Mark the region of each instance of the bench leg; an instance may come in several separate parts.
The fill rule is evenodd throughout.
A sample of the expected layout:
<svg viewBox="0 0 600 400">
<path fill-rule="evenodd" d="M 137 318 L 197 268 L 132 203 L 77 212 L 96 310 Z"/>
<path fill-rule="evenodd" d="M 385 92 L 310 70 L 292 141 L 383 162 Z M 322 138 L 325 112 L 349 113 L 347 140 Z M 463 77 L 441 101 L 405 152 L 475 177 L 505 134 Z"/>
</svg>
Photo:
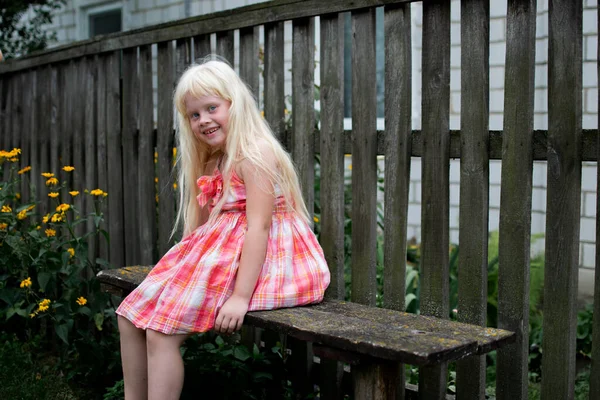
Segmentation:
<svg viewBox="0 0 600 400">
<path fill-rule="evenodd" d="M 404 382 L 403 365 L 398 363 L 387 363 L 363 362 L 352 366 L 352 371 L 354 391 L 354 399 L 391 400 L 404 400 Z"/>
<path fill-rule="evenodd" d="M 448 372 L 448 362 L 437 364 L 436 365 L 421 367 L 419 371 L 419 399 L 424 400 L 438 400 L 446 398 L 446 392 Z"/>
</svg>

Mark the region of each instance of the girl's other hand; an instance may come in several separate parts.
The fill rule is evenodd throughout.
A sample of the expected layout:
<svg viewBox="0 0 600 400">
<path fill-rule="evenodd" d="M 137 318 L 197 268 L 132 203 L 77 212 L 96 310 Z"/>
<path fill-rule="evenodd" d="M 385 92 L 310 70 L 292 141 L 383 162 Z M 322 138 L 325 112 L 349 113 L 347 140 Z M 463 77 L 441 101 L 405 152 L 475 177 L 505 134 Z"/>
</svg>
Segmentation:
<svg viewBox="0 0 600 400">
<path fill-rule="evenodd" d="M 214 328 L 217 333 L 230 334 L 242 328 L 244 317 L 248 309 L 249 301 L 239 296 L 232 295 L 222 306 L 216 318 Z"/>
</svg>

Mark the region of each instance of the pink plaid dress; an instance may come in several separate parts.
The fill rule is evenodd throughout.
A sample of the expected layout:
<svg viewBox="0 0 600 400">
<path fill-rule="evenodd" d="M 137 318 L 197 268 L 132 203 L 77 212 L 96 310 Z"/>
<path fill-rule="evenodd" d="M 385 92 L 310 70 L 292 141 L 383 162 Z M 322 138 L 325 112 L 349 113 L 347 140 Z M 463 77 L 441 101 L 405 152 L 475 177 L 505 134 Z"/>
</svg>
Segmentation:
<svg viewBox="0 0 600 400">
<path fill-rule="evenodd" d="M 167 334 L 183 334 L 208 331 L 213 327 L 218 311 L 233 291 L 247 225 L 246 212 L 246 195 L 244 182 L 233 172 L 231 190 L 221 212 L 210 227 L 205 224 L 197 229 L 168 251 L 152 270 L 144 281 L 121 303 L 116 313 L 126 318 L 139 328 L 150 329 Z M 268 242 L 266 257 L 249 306 L 249 311 L 264 310 L 303 305 L 320 302 L 330 281 L 330 274 L 320 246 L 310 226 L 300 217 L 286 208 L 283 197 L 279 196 L 276 200 Z M 209 203 L 211 210 L 222 196 L 223 177 L 216 169 L 214 175 L 201 177 L 197 182 L 201 192 L 197 199 L 201 205 Z"/>
</svg>

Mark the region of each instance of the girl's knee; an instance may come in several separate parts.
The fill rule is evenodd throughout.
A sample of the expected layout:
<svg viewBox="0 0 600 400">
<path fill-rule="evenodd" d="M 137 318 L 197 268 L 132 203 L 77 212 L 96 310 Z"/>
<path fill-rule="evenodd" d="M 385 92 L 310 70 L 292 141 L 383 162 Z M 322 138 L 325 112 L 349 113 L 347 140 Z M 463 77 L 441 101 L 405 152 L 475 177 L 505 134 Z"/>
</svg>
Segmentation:
<svg viewBox="0 0 600 400">
<path fill-rule="evenodd" d="M 156 351 L 169 350 L 171 349 L 179 351 L 179 348 L 183 343 L 187 336 L 185 335 L 170 335 L 164 334 L 160 332 L 148 329 L 146 333 L 146 343 L 149 355 L 150 354 Z"/>
</svg>

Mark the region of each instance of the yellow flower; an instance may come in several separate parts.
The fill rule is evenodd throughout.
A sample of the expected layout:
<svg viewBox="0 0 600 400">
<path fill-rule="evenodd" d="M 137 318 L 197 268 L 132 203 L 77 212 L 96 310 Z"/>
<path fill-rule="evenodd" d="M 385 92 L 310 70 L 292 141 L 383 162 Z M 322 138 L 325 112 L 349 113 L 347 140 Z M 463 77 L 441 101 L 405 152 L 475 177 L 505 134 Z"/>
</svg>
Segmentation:
<svg viewBox="0 0 600 400">
<path fill-rule="evenodd" d="M 42 219 L 43 224 L 44 223 L 47 223 L 50 218 L 50 214 L 46 214 Z"/>
<path fill-rule="evenodd" d="M 20 282 L 20 288 L 26 288 L 31 286 L 32 284 L 31 278 L 29 277 L 27 277 L 27 278 Z"/>
<path fill-rule="evenodd" d="M 39 226 L 38 224 L 36 227 L 36 230 L 40 230 L 41 228 L 40 224 Z"/>
<path fill-rule="evenodd" d="M 49 197 L 54 198 L 58 197 L 59 195 L 59 193 L 57 192 L 50 192 L 48 195 Z"/>
<path fill-rule="evenodd" d="M 318 217 L 316 216 L 314 216 L 313 219 L 315 223 L 318 223 L 320 221 Z"/>
<path fill-rule="evenodd" d="M 6 205 L 2 206 L 2 207 L 0 211 L 3 213 L 8 213 L 12 212 L 12 208 L 10 206 Z"/>
<path fill-rule="evenodd" d="M 75 168 L 72 166 L 64 166 L 62 169 L 67 172 L 72 172 Z"/>
<path fill-rule="evenodd" d="M 52 217 L 51 220 L 51 222 L 56 223 L 63 221 L 65 218 L 64 219 L 64 214 L 55 213 Z"/>
<path fill-rule="evenodd" d="M 70 209 L 70 205 L 65 203 L 63 203 L 56 207 L 56 211 L 63 212 L 65 212 Z"/>
<path fill-rule="evenodd" d="M 158 183 L 158 177 L 155 177 L 155 181 L 154 179 L 155 183 Z"/>
<path fill-rule="evenodd" d="M 10 158 L 9 161 L 12 162 L 18 162 L 18 158 L 14 157 L 16 158 Z"/>
<path fill-rule="evenodd" d="M 17 218 L 18 220 L 22 220 L 26 218 L 27 216 L 27 211 L 28 210 L 24 209 L 17 214 Z"/>
<path fill-rule="evenodd" d="M 27 166 L 22 169 L 18 171 L 18 175 L 19 173 L 20 175 L 25 173 L 31 170 L 31 166 Z"/>
<path fill-rule="evenodd" d="M 29 313 L 30 318 L 33 318 L 37 315 L 35 313 L 31 313 L 30 315 Z"/>
<path fill-rule="evenodd" d="M 7 223 L 0 223 L 0 231 L 5 231 L 7 229 L 8 225 Z"/>
<path fill-rule="evenodd" d="M 17 200 L 21 199 L 21 194 L 20 193 L 16 193 L 15 196 L 15 197 Z"/>
<path fill-rule="evenodd" d="M 102 195 L 103 197 L 107 197 L 108 195 L 105 191 Z"/>
<path fill-rule="evenodd" d="M 49 186 L 54 185 L 58 185 L 58 179 L 54 177 L 53 177 L 51 178 L 50 178 L 46 181 L 46 185 Z"/>
<path fill-rule="evenodd" d="M 177 190 L 178 185 L 176 184 L 178 183 L 173 183 L 173 189 L 176 190 Z"/>
<path fill-rule="evenodd" d="M 41 312 L 48 310 L 49 306 L 51 303 L 52 302 L 48 299 L 43 299 L 39 304 L 39 306 L 38 311 Z"/>
<path fill-rule="evenodd" d="M 46 173 L 42 173 L 41 175 L 46 178 L 50 178 L 54 177 L 54 174 L 53 173 L 45 172 Z"/>
<path fill-rule="evenodd" d="M 96 196 L 101 196 L 105 193 L 100 189 L 95 189 L 90 191 L 90 194 Z"/>
<path fill-rule="evenodd" d="M 28 212 L 34 209 L 35 207 L 35 205 L 36 204 L 32 205 L 26 208 L 27 213 Z"/>
<path fill-rule="evenodd" d="M 56 235 L 56 231 L 53 229 L 46 229 L 45 232 L 46 236 L 49 237 L 54 237 Z"/>
<path fill-rule="evenodd" d="M 70 191 L 69 194 L 74 197 L 78 195 L 79 193 L 79 191 Z"/>
<path fill-rule="evenodd" d="M 83 306 L 87 303 L 87 298 L 86 300 L 83 296 L 79 297 L 76 301 L 76 302 L 78 305 Z"/>
<path fill-rule="evenodd" d="M 74 248 L 68 248 L 67 251 L 70 255 L 70 259 L 71 258 L 75 255 L 75 251 Z"/>
</svg>

